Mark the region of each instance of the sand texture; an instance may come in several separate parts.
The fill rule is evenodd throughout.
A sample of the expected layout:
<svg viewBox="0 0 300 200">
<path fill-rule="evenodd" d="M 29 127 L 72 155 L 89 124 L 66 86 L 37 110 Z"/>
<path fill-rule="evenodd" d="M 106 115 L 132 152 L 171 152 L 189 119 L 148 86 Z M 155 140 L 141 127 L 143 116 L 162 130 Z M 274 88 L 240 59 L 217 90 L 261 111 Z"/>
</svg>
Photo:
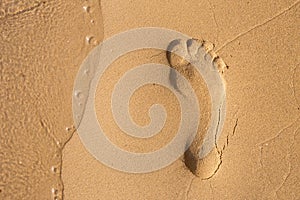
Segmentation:
<svg viewBox="0 0 300 200">
<path fill-rule="evenodd" d="M 151 200 L 164 199 L 168 200 L 237 199 L 300 199 L 300 149 L 297 145 L 300 140 L 300 36 L 299 31 L 300 3 L 292 0 L 282 0 L 222 1 L 218 0 L 192 1 L 136 1 L 105 0 L 39 1 L 6 1 L 0 1 L 0 195 L 0 199 L 9 200 L 23 199 L 108 200 Z M 208 97 L 207 88 L 200 74 L 180 66 L 186 64 L 174 55 L 170 64 L 165 52 L 152 49 L 132 52 L 116 60 L 105 73 L 97 89 L 95 104 L 97 116 L 109 138 L 113 143 L 128 151 L 137 152 L 148 152 L 161 148 L 175 135 L 179 122 L 180 111 L 175 96 L 165 88 L 158 85 L 149 84 L 142 87 L 132 96 L 129 107 L 131 116 L 136 123 L 142 125 L 149 123 L 148 108 L 155 103 L 160 103 L 165 106 L 168 116 L 165 126 L 160 133 L 147 140 L 132 138 L 122 132 L 114 122 L 109 105 L 113 86 L 124 73 L 135 66 L 150 62 L 171 65 L 189 79 L 198 98 L 201 109 L 201 123 L 195 140 L 188 152 L 171 165 L 154 172 L 143 174 L 132 174 L 114 170 L 97 161 L 87 150 L 81 142 L 74 126 L 72 111 L 73 84 L 81 64 L 91 50 L 103 40 L 123 31 L 134 28 L 151 26 L 176 30 L 195 38 L 214 44 L 214 51 L 226 63 L 220 72 L 226 86 L 226 117 L 221 136 L 216 144 L 216 148 L 202 161 L 194 158 L 209 123 L 211 103 Z"/>
</svg>

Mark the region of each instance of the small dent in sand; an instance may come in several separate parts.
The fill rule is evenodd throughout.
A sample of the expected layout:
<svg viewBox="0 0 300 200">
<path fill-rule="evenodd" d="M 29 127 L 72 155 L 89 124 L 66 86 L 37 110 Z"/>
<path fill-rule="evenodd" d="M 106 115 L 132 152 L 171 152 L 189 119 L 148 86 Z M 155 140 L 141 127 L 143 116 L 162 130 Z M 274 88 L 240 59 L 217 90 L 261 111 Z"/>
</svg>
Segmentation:
<svg viewBox="0 0 300 200">
<path fill-rule="evenodd" d="M 84 7 L 83 5 L 83 10 L 88 13 L 89 13 L 91 8 L 90 7 L 90 6 L 85 5 Z"/>
<path fill-rule="evenodd" d="M 91 45 L 95 45 L 95 47 L 98 43 L 98 40 L 93 36 L 89 35 L 91 36 L 86 36 L 85 40 L 86 38 L 86 43 Z"/>
</svg>

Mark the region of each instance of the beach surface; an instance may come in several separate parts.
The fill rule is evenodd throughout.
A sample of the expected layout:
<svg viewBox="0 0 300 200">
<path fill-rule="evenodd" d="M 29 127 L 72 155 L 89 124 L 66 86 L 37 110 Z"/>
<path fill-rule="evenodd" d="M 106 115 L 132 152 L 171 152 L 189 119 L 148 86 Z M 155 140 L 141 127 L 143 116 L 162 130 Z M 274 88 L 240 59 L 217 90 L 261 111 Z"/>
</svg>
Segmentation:
<svg viewBox="0 0 300 200">
<path fill-rule="evenodd" d="M 62 1 L 0 1 L 0 96 L 0 199 L 40 199 L 91 200 L 160 199 L 173 200 L 192 199 L 297 199 L 300 195 L 299 187 L 300 147 L 296 145 L 300 140 L 300 42 L 299 25 L 300 5 L 298 1 L 286 0 L 271 1 L 261 0 L 224 2 L 219 0 L 191 1 L 122 1 L 118 0 Z M 191 170 L 183 156 L 170 165 L 154 172 L 138 174 L 122 172 L 111 168 L 96 160 L 83 145 L 75 128 L 72 109 L 72 99 L 74 82 L 79 69 L 86 56 L 102 41 L 124 31 L 142 27 L 158 27 L 176 30 L 192 37 L 211 42 L 214 46 L 214 51 L 228 66 L 221 75 L 226 87 L 226 116 L 223 128 L 215 150 L 204 160 L 199 163 L 196 175 Z M 125 72 L 141 64 L 152 62 L 169 65 L 164 52 L 152 49 L 128 53 L 112 64 L 99 82 L 95 97 L 95 105 L 97 117 L 109 139 L 119 147 L 128 151 L 143 153 L 157 150 L 173 139 L 180 122 L 180 108 L 175 96 L 165 87 L 150 84 L 142 87 L 133 95 L 129 105 L 130 114 L 137 124 L 144 125 L 149 124 L 148 108 L 156 103 L 164 104 L 167 115 L 165 126 L 160 133 L 147 140 L 133 138 L 123 133 L 114 122 L 110 107 L 110 97 L 114 85 Z M 198 130 L 202 134 L 209 124 L 210 104 L 206 87 L 199 73 L 190 81 L 199 99 L 202 123 Z"/>
</svg>

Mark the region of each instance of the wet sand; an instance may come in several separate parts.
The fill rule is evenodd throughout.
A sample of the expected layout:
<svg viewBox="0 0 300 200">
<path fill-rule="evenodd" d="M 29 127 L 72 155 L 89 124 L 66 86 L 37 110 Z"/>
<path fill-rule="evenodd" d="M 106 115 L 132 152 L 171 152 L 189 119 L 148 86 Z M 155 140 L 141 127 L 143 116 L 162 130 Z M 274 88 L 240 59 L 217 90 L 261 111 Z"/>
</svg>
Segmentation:
<svg viewBox="0 0 300 200">
<path fill-rule="evenodd" d="M 253 1 L 237 3 L 211 0 L 207 1 L 174 1 L 167 3 L 156 1 L 146 2 L 134 1 L 124 2 L 114 0 L 110 1 L 86 1 L 56 2 L 52 1 L 11 4 L 0 2 L 0 45 L 1 93 L 0 104 L 3 112 L 0 112 L 0 199 L 81 199 L 239 199 L 295 199 L 300 196 L 299 188 L 299 147 L 295 144 L 299 141 L 300 105 L 299 30 L 299 4 L 292 1 Z M 76 73 L 87 54 L 102 40 L 120 32 L 134 28 L 147 26 L 163 27 L 176 30 L 196 38 L 202 38 L 215 44 L 215 51 L 229 66 L 222 75 L 226 82 L 226 120 L 218 145 L 221 152 L 212 152 L 211 160 L 203 161 L 200 176 L 195 176 L 185 164 L 182 157 L 171 165 L 158 171 L 145 174 L 132 174 L 116 171 L 100 163 L 85 149 L 73 127 L 72 110 L 72 91 Z M 146 124 L 150 119 L 139 113 L 146 113 L 148 106 L 157 100 L 167 105 L 166 110 L 171 114 L 165 130 L 153 140 L 143 142 L 124 136 L 113 123 L 106 106 L 109 98 L 101 98 L 109 93 L 112 84 L 121 72 L 107 71 L 102 88 L 97 89 L 96 103 L 97 115 L 102 120 L 110 138 L 114 143 L 127 150 L 141 152 L 159 148 L 173 136 L 168 133 L 178 126 L 176 100 L 162 88 L 158 86 L 146 86 L 135 95 L 131 105 L 132 115 L 139 124 Z M 157 52 L 149 51 L 135 53 L 119 60 L 112 67 L 124 66 L 129 68 L 141 63 L 150 61 L 168 63 L 163 54 L 153 57 Z M 144 108 L 134 103 L 144 101 Z"/>
<path fill-rule="evenodd" d="M 65 144 L 73 134 L 72 99 L 73 82 L 80 64 L 93 45 L 86 41 L 86 36 L 91 36 L 100 41 L 103 37 L 101 26 L 102 21 L 100 13 L 90 14 L 85 12 L 81 1 L 64 2 L 58 1 L 13 1 L 1 1 L 0 6 L 0 42 L 1 96 L 0 101 L 1 109 L 0 116 L 1 132 L 0 159 L 0 199 L 62 199 L 63 184 L 61 178 L 62 150 Z M 93 8 L 97 9 L 100 4 L 94 4 Z M 91 16 L 94 20 L 93 24 L 87 15 Z"/>
</svg>

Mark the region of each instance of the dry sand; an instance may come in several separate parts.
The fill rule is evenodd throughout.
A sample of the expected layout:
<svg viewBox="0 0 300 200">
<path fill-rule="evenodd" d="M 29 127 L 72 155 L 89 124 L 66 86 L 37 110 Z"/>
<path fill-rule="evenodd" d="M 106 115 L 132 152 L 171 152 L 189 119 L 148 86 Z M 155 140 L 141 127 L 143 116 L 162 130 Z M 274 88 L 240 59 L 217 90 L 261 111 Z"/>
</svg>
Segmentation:
<svg viewBox="0 0 300 200">
<path fill-rule="evenodd" d="M 62 199 L 71 200 L 84 199 L 89 200 L 102 199 L 241 199 L 296 199 L 300 197 L 299 148 L 296 143 L 300 141 L 300 64 L 299 3 L 294 1 L 255 1 L 227 2 L 215 0 L 199 1 L 169 1 L 165 3 L 158 1 L 95 1 L 12 1 L 0 1 L 0 80 L 1 84 L 0 141 L 0 199 Z M 171 165 L 158 171 L 145 174 L 132 174 L 116 171 L 100 163 L 85 149 L 73 127 L 71 100 L 74 80 L 81 63 L 89 52 L 102 40 L 120 32 L 134 28 L 148 26 L 163 27 L 176 30 L 196 38 L 203 38 L 215 44 L 215 50 L 230 67 L 222 74 L 226 81 L 227 109 L 226 121 L 218 145 L 221 149 L 221 154 L 213 151 L 209 161 L 200 164 L 200 177 L 195 176 L 186 166 L 182 158 Z M 165 104 L 169 117 L 165 128 L 154 140 L 144 141 L 128 138 L 119 131 L 113 122 L 107 105 L 110 99 L 102 97 L 110 93 L 112 84 L 126 69 L 148 61 L 168 63 L 164 56 L 153 51 L 132 53 L 114 63 L 97 91 L 96 104 L 98 117 L 103 121 L 110 139 L 124 149 L 139 152 L 150 151 L 161 147 L 174 135 L 170 134 L 178 125 L 178 110 L 175 98 L 159 86 L 148 85 L 143 88 L 134 96 L 130 108 L 134 119 L 141 124 L 149 122 L 148 116 L 138 113 L 146 113 L 148 106 L 157 101 Z M 198 86 L 202 81 L 200 77 L 193 81 Z M 135 102 L 144 101 L 142 108 Z M 115 69 L 119 66 L 124 66 L 118 73 Z"/>
</svg>

